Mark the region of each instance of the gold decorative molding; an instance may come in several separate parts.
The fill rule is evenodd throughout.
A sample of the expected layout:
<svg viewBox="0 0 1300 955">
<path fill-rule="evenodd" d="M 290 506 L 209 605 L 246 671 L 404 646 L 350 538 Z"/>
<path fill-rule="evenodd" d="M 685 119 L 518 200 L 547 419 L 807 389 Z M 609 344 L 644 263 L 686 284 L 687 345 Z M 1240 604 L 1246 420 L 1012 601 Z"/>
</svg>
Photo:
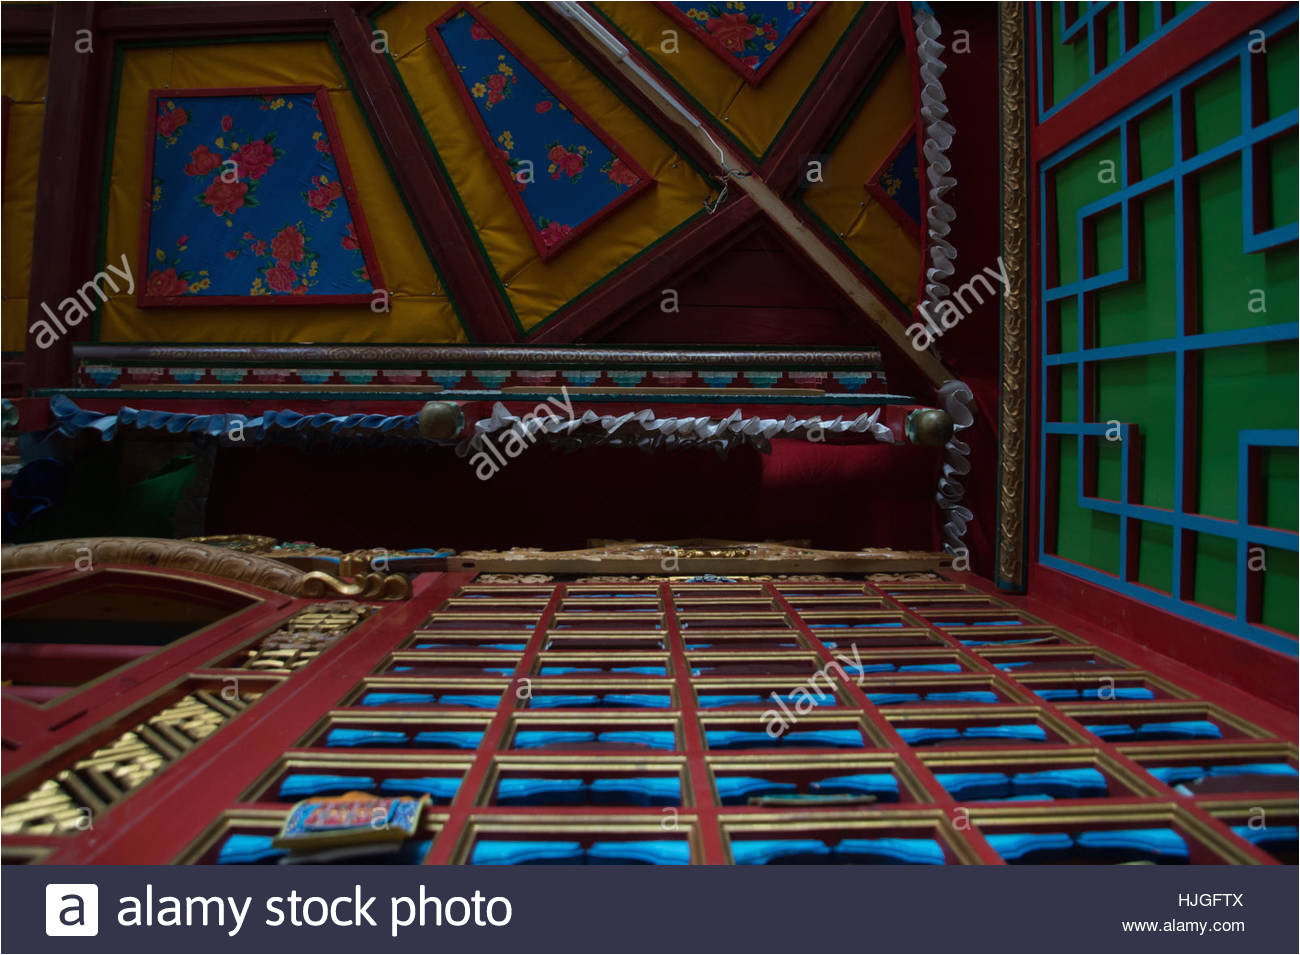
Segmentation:
<svg viewBox="0 0 1300 955">
<path fill-rule="evenodd" d="M 192 541 L 133 537 L 88 537 L 22 544 L 0 549 L 0 569 L 6 571 L 65 566 L 88 569 L 111 565 L 182 570 L 205 574 L 294 596 L 299 595 L 304 573 L 273 559 L 224 547 Z"/>
<path fill-rule="evenodd" d="M 312 597 L 340 596 L 379 600 L 407 600 L 411 595 L 410 581 L 400 574 L 360 573 L 352 580 L 345 580 L 320 571 L 310 571 L 302 577 L 301 596 Z"/>
<path fill-rule="evenodd" d="M 360 573 L 351 581 L 318 571 L 307 571 L 255 551 L 263 538 L 239 535 L 228 538 L 213 538 L 211 543 L 193 540 L 120 537 L 78 538 L 17 545 L 0 549 L 0 569 L 7 571 L 63 567 L 94 569 L 107 565 L 182 570 L 218 577 L 296 597 L 320 598 L 334 596 L 381 600 L 406 600 L 411 594 L 409 579 L 399 574 Z"/>
<path fill-rule="evenodd" d="M 1023 589 L 1025 582 L 1027 463 L 1029 251 L 1027 140 L 1028 124 L 1025 4 L 1003 0 L 999 5 L 1000 154 L 1001 162 L 1001 251 L 1007 284 L 1001 311 L 1001 331 L 998 501 L 996 583 L 1006 588 Z"/>
<path fill-rule="evenodd" d="M 715 574 L 729 576 L 759 574 L 803 574 L 935 571 L 952 560 L 950 555 L 938 552 L 904 551 L 876 548 L 853 551 L 832 551 L 774 542 L 759 543 L 705 540 L 686 540 L 662 542 L 605 542 L 600 546 L 564 551 L 546 551 L 534 548 L 517 548 L 506 551 L 468 551 L 446 558 L 447 570 L 478 571 L 490 573 L 562 573 L 653 576 Z"/>
<path fill-rule="evenodd" d="M 266 636 L 254 647 L 248 648 L 241 662 L 232 664 L 233 668 L 282 673 L 298 670 L 310 663 L 375 612 L 376 608 L 348 600 L 341 600 L 328 603 L 311 605 L 286 621 L 274 632 Z"/>
</svg>

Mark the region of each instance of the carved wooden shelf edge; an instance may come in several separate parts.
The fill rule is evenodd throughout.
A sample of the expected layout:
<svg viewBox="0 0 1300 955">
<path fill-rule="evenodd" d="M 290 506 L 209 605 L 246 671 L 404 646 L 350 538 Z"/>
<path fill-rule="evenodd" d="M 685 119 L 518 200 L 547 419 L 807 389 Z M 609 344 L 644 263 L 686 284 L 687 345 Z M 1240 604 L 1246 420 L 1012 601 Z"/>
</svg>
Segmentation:
<svg viewBox="0 0 1300 955">
<path fill-rule="evenodd" d="M 318 571 L 304 571 L 275 559 L 199 542 L 152 538 L 116 537 L 89 537 L 21 544 L 0 549 L 0 570 L 11 571 L 65 566 L 99 568 L 107 565 L 182 570 L 200 573 L 296 597 L 318 598 L 332 596 L 401 601 L 410 597 L 410 583 L 405 577 L 395 574 L 364 573 L 349 581 Z"/>
</svg>

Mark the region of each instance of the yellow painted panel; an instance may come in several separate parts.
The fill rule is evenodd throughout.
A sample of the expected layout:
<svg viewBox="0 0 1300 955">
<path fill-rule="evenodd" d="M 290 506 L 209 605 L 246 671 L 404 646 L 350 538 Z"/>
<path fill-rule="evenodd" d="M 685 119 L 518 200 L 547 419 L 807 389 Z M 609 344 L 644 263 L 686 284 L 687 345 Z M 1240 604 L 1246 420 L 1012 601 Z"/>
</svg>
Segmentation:
<svg viewBox="0 0 1300 955">
<path fill-rule="evenodd" d="M 0 229 L 3 233 L 3 254 L 0 258 L 0 283 L 4 300 L 22 301 L 24 309 L 29 291 L 41 138 L 45 107 L 40 103 L 15 103 L 10 106 L 7 152 L 6 156 Z M 26 329 L 25 317 L 6 305 L 0 342 L 4 351 L 21 351 L 25 349 Z"/>
<path fill-rule="evenodd" d="M 44 102 L 48 69 L 48 55 L 41 53 L 11 54 L 6 53 L 0 60 L 0 92 L 15 102 Z"/>
<path fill-rule="evenodd" d="M 900 51 L 894 58 L 830 154 L 830 183 L 810 187 L 804 194 L 804 202 L 894 294 L 911 307 L 915 305 L 921 265 L 919 243 L 866 191 L 865 182 L 886 158 L 915 118 L 909 59 Z"/>
<path fill-rule="evenodd" d="M 327 44 L 317 41 L 163 47 L 127 50 L 124 56 L 114 142 L 109 202 L 106 257 L 108 262 L 135 261 L 138 251 L 148 93 L 153 88 L 210 88 L 325 84 L 392 301 L 391 312 L 377 314 L 364 306 L 138 308 L 133 295 L 117 295 L 101 310 L 100 341 L 395 343 L 463 342 L 467 339 L 396 189 L 339 65 Z"/>
<path fill-rule="evenodd" d="M 410 48 L 397 59 L 398 70 L 449 174 L 524 330 L 533 329 L 563 306 L 701 210 L 703 201 L 711 195 L 710 186 L 650 127 L 643 122 L 611 89 L 579 62 L 519 4 L 501 2 L 485 5 L 485 15 L 526 55 L 653 175 L 656 185 L 593 228 L 588 234 L 547 262 L 541 262 L 503 184 L 484 154 L 484 148 L 444 68 L 431 48 L 423 29 L 446 11 L 451 4 L 398 4 L 375 21 L 378 28 L 387 31 L 392 50 Z"/>
<path fill-rule="evenodd" d="M 6 295 L 0 303 L 0 327 L 3 327 L 3 350 L 7 352 L 21 352 L 25 350 L 28 302 L 27 298 L 10 298 Z"/>
<path fill-rule="evenodd" d="M 735 135 L 754 156 L 762 158 L 864 4 L 850 2 L 830 2 L 757 87 L 751 87 L 705 45 L 673 19 L 648 2 L 595 3 L 600 12 L 678 82 L 685 93 Z M 743 3 L 735 3 L 736 8 L 743 9 Z"/>
<path fill-rule="evenodd" d="M 0 215 L 0 231 L 3 235 L 3 254 L 0 258 L 0 297 L 4 301 L 0 312 L 0 351 L 21 351 L 25 348 L 28 296 L 39 162 L 44 120 L 44 100 L 49 58 L 43 54 L 14 54 L 0 58 L 0 93 L 11 99 L 7 135 L 4 177 Z"/>
</svg>

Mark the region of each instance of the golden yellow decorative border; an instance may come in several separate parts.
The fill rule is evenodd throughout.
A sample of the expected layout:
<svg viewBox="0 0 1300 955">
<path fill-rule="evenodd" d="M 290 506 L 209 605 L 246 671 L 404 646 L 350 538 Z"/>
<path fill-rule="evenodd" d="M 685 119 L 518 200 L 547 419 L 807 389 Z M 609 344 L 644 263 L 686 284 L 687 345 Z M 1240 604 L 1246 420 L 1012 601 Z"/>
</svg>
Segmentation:
<svg viewBox="0 0 1300 955">
<path fill-rule="evenodd" d="M 383 600 L 406 600 L 411 594 L 409 580 L 398 574 L 361 573 L 352 583 L 318 571 L 305 572 L 274 559 L 230 548 L 196 541 L 138 537 L 87 537 L 15 545 L 0 550 L 0 567 L 7 571 L 65 566 L 78 568 L 84 561 L 94 568 L 109 565 L 182 570 L 205 574 L 293 596 L 313 597 L 346 596 Z"/>
<path fill-rule="evenodd" d="M 1004 589 L 1023 590 L 1025 582 L 1027 486 L 1028 368 L 1028 200 L 1026 59 L 1025 55 L 1026 5 L 1008 0 L 999 3 L 999 46 L 1001 197 L 1001 254 L 1008 288 L 1002 300 L 999 417 L 999 482 L 995 583 Z"/>
</svg>

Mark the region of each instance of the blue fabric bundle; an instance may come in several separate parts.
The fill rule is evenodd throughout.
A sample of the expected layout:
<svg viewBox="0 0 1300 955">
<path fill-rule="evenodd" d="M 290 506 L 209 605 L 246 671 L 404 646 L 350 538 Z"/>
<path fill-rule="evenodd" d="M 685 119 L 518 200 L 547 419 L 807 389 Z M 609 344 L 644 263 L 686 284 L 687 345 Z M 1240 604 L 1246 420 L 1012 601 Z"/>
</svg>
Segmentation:
<svg viewBox="0 0 1300 955">
<path fill-rule="evenodd" d="M 883 692 L 867 694 L 872 703 L 878 706 L 900 705 L 908 703 L 999 703 L 997 695 L 991 691 L 939 691 L 937 692 L 909 693 L 889 693 Z"/>
<path fill-rule="evenodd" d="M 954 663 L 930 664 L 910 664 L 898 665 L 888 662 L 864 664 L 845 664 L 846 671 L 858 675 L 887 672 L 907 673 L 923 672 L 956 673 L 961 672 L 961 665 Z"/>
<path fill-rule="evenodd" d="M 483 738 L 483 731 L 423 731 L 411 736 L 406 732 L 400 731 L 342 728 L 334 728 L 327 735 L 324 742 L 327 747 L 348 748 L 352 747 L 369 748 L 410 747 L 420 749 L 456 749 L 475 750 Z"/>
<path fill-rule="evenodd" d="M 1118 723 L 1112 724 L 1084 725 L 1088 731 L 1107 741 L 1118 742 L 1150 741 L 1192 739 L 1222 739 L 1222 732 L 1218 725 L 1208 720 L 1185 720 L 1183 721 L 1160 721 L 1135 725 Z"/>
<path fill-rule="evenodd" d="M 745 865 L 793 864 L 915 864 L 938 865 L 946 864 L 943 849 L 936 840 L 921 838 L 845 838 L 834 845 L 822 839 L 731 839 L 732 856 L 736 864 Z"/>
<path fill-rule="evenodd" d="M 504 778 L 498 782 L 495 802 L 499 805 L 638 805 L 650 806 L 679 805 L 681 800 L 680 778 L 676 777 L 623 777 L 619 776 L 595 780 L 589 783 L 577 778 Z"/>
<path fill-rule="evenodd" d="M 514 749 L 542 749 L 554 746 L 574 746 L 584 743 L 596 743 L 663 750 L 674 750 L 676 746 L 675 734 L 670 730 L 639 730 L 617 731 L 563 731 L 521 730 L 515 734 Z"/>
<path fill-rule="evenodd" d="M 1184 765 L 1153 767 L 1147 767 L 1147 771 L 1168 785 L 1172 786 L 1197 781 L 1207 777 L 1220 778 L 1248 775 L 1287 776 L 1295 777 L 1300 775 L 1295 767 L 1283 762 L 1225 764 L 1206 768 L 1198 765 Z"/>
<path fill-rule="evenodd" d="M 827 778 L 813 783 L 808 787 L 811 796 L 874 796 L 881 802 L 896 802 L 898 797 L 898 784 L 896 779 L 888 773 L 861 773 Z M 750 798 L 769 796 L 790 796 L 790 803 L 797 803 L 798 784 L 752 776 L 717 776 L 715 779 L 720 800 L 725 805 L 746 804 Z"/>
<path fill-rule="evenodd" d="M 1287 852 L 1293 856 L 1297 850 L 1297 844 L 1300 839 L 1300 830 L 1295 826 L 1263 826 L 1255 829 L 1249 825 L 1237 825 L 1232 827 L 1233 832 L 1257 847 L 1269 853 Z"/>
<path fill-rule="evenodd" d="M 568 694 L 539 694 L 531 696 L 530 703 L 531 708 L 555 709 L 560 708 L 595 708 L 600 707 L 654 709 L 665 709 L 670 707 L 671 700 L 668 694 L 629 693 L 612 693 Z"/>
<path fill-rule="evenodd" d="M 1024 724 L 984 725 L 970 725 L 959 727 L 899 727 L 898 733 L 908 745 L 920 746 L 951 741 L 968 740 L 987 740 L 1004 739 L 1031 742 L 1046 742 L 1048 738 L 1044 728 L 1034 723 Z"/>
<path fill-rule="evenodd" d="M 684 840 L 653 840 L 599 841 L 585 849 L 577 841 L 547 841 L 492 839 L 481 839 L 475 843 L 468 864 L 482 865 L 567 864 L 571 865 L 618 864 L 682 865 L 690 863 L 690 845 Z"/>
<path fill-rule="evenodd" d="M 744 731 L 707 729 L 705 734 L 709 749 L 742 749 L 788 747 L 810 747 L 861 748 L 865 746 L 861 732 L 856 729 L 791 730 L 775 737 L 763 731 Z"/>
<path fill-rule="evenodd" d="M 1012 800 L 1105 797 L 1108 791 L 1105 777 L 1097 770 L 1091 767 L 1010 774 L 995 772 L 936 773 L 936 779 L 956 800 Z"/>
<path fill-rule="evenodd" d="M 500 700 L 500 694 L 444 694 L 438 697 L 430 693 L 396 692 L 376 692 L 367 692 L 358 702 L 363 706 L 432 706 L 436 703 L 447 706 L 481 709 L 495 709 Z"/>
<path fill-rule="evenodd" d="M 1063 700 L 1133 700 L 1154 699 L 1155 694 L 1151 689 L 1144 687 L 1129 687 L 1049 688 L 1038 688 L 1032 686 L 1028 687 L 1042 699 L 1054 701 Z M 1102 693 L 1104 688 L 1106 692 L 1103 697 Z"/>
<path fill-rule="evenodd" d="M 1037 864 L 1093 862 L 1097 863 L 1143 861 L 1165 864 L 1186 864 L 1189 858 L 1189 851 L 1186 843 L 1178 833 L 1169 828 L 1148 828 L 1144 829 L 1106 829 L 1076 833 L 1056 832 L 1006 833 L 985 834 L 988 843 L 1006 862 Z"/>
</svg>

